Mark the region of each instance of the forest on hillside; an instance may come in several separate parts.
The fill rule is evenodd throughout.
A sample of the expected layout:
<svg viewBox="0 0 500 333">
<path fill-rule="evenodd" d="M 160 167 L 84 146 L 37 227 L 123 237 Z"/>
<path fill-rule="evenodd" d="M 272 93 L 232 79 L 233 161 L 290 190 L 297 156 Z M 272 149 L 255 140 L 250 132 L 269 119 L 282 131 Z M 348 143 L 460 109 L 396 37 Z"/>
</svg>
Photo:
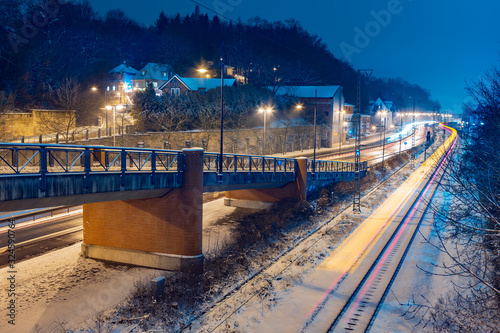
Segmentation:
<svg viewBox="0 0 500 333">
<path fill-rule="evenodd" d="M 191 15 L 161 12 L 154 24 L 145 27 L 127 16 L 120 9 L 112 10 L 102 17 L 96 12 L 88 1 L 71 2 L 52 0 L 39 1 L 29 0 L 5 0 L 0 2 L 0 21 L 0 111 L 33 107 L 63 108 L 57 97 L 59 89 L 71 80 L 81 99 L 74 106 L 79 112 L 98 107 L 89 94 L 90 86 L 103 87 L 106 76 L 109 70 L 124 62 L 138 70 L 149 61 L 171 65 L 176 73 L 182 76 L 192 75 L 196 65 L 206 61 L 213 61 L 216 65 L 222 55 L 226 64 L 233 67 L 248 78 L 249 82 L 256 86 L 291 85 L 325 85 L 338 84 L 343 86 L 347 102 L 355 104 L 357 75 L 356 71 L 350 64 L 336 58 L 319 36 L 310 33 L 303 29 L 299 22 L 293 19 L 282 22 L 269 22 L 257 17 L 245 22 L 230 22 L 201 13 L 198 7 Z M 383 78 L 375 77 L 363 81 L 362 103 L 365 109 L 368 101 L 381 97 L 395 102 L 395 108 L 402 109 L 411 105 L 411 97 L 421 100 L 420 107 L 429 110 L 439 106 L 428 90 L 399 78 Z"/>
</svg>

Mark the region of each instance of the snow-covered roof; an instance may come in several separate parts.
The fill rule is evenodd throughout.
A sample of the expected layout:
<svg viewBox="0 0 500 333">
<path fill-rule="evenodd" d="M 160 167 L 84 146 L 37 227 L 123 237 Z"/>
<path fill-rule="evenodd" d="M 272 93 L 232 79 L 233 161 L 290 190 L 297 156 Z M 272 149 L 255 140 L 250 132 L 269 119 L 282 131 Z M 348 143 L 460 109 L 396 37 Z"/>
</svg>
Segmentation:
<svg viewBox="0 0 500 333">
<path fill-rule="evenodd" d="M 374 111 L 378 110 L 379 109 L 387 110 L 391 111 L 392 110 L 393 102 L 391 101 L 383 101 L 379 96 L 376 101 L 371 101 L 369 102 L 371 105 L 370 109 Z"/>
<path fill-rule="evenodd" d="M 192 90 L 199 90 L 200 88 L 208 90 L 210 89 L 217 88 L 221 86 L 221 79 L 215 78 L 179 78 Z M 231 86 L 235 83 L 235 79 L 224 79 L 224 86 Z"/>
<path fill-rule="evenodd" d="M 119 74 L 126 73 L 133 74 L 137 74 L 139 71 L 129 66 L 128 66 L 124 63 L 123 63 L 109 71 L 109 74 Z"/>
<path fill-rule="evenodd" d="M 172 72 L 172 68 L 168 65 L 161 64 L 155 63 L 147 63 L 133 78 L 133 80 L 163 80 L 165 81 L 171 78 L 170 77 Z M 144 71 L 144 76 L 143 74 Z"/>
<path fill-rule="evenodd" d="M 286 94 L 295 96 L 301 98 L 314 98 L 317 91 L 317 98 L 332 98 L 337 93 L 340 88 L 340 85 L 334 85 L 332 86 L 282 86 L 276 91 L 276 95 L 286 95 Z M 268 87 L 271 89 L 273 87 Z"/>
<path fill-rule="evenodd" d="M 162 89 L 172 81 L 172 80 L 177 79 L 185 85 L 191 90 L 196 91 L 201 89 L 210 90 L 208 89 L 219 88 L 221 85 L 221 78 L 191 78 L 179 77 L 178 75 L 174 75 L 170 80 L 163 85 L 160 89 Z M 224 86 L 233 86 L 236 80 L 234 79 L 224 79 Z"/>
</svg>

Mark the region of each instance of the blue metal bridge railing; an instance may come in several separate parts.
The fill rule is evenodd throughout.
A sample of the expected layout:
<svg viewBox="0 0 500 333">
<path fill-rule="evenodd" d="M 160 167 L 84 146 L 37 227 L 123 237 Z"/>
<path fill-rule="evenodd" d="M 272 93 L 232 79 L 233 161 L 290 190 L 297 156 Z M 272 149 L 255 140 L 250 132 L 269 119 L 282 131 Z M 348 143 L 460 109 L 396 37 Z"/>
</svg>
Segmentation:
<svg viewBox="0 0 500 333">
<path fill-rule="evenodd" d="M 174 151 L 138 148 L 122 148 L 98 146 L 61 145 L 39 144 L 22 144 L 0 143 L 0 174 L 34 174 L 83 172 L 87 173 L 94 172 L 125 172 L 132 171 L 136 172 L 145 171 L 152 173 L 170 171 L 182 172 L 184 165 L 183 159 L 184 155 L 181 151 Z"/>
<path fill-rule="evenodd" d="M 118 147 L 45 144 L 0 143 L 0 177 L 11 175 L 40 175 L 41 185 L 43 191 L 46 175 L 61 173 L 66 174 L 77 173 L 86 175 L 109 173 L 121 173 L 123 177 L 128 173 L 151 173 L 154 179 L 155 173 L 174 172 L 181 174 L 185 167 L 185 157 L 182 151 L 140 148 L 122 148 Z M 254 173 L 260 172 L 287 173 L 297 171 L 297 160 L 293 158 L 231 154 L 223 154 L 223 173 L 237 173 L 241 172 Z M 355 172 L 355 163 L 317 160 L 314 171 L 319 174 Z M 220 157 L 219 153 L 204 153 L 204 172 L 216 172 Z M 313 160 L 307 160 L 307 173 L 312 173 Z M 360 167 L 361 171 L 367 170 L 367 163 L 363 162 Z"/>
<path fill-rule="evenodd" d="M 294 172 L 296 167 L 296 160 L 292 158 L 247 155 L 229 154 L 223 154 L 223 172 L 243 172 L 241 171 L 249 172 Z M 219 162 L 220 154 L 216 153 L 204 153 L 204 171 L 217 171 L 217 167 Z"/>
</svg>

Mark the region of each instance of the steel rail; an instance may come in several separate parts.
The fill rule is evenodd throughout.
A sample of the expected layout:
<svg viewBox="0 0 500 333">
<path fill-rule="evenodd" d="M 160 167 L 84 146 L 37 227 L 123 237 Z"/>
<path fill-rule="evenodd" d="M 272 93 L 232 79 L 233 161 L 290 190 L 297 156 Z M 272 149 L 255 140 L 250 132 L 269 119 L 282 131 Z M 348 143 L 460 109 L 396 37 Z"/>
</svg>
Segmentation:
<svg viewBox="0 0 500 333">
<path fill-rule="evenodd" d="M 436 186 L 432 191 L 431 197 L 433 197 L 448 165 L 449 155 L 453 152 L 456 142 L 456 136 L 441 154 L 439 161 L 417 195 L 394 231 L 368 270 L 363 276 L 360 282 L 330 326 L 327 332 L 334 332 L 337 328 L 350 331 L 357 330 L 368 331 L 375 320 L 379 310 L 382 305 L 386 295 L 396 277 L 414 238 L 425 215 L 425 211 L 420 217 L 414 230 L 412 231 L 409 243 L 405 245 L 404 252 L 401 258 L 398 262 L 394 273 L 389 277 L 385 277 L 385 281 L 389 280 L 380 299 L 374 301 L 372 292 L 368 293 L 368 288 L 373 288 L 376 283 L 375 276 L 383 275 L 387 270 L 381 269 L 381 267 L 389 262 L 390 253 L 395 247 L 404 229 L 413 216 L 430 187 L 435 184 L 434 180 L 441 170 L 443 171 Z M 366 328 L 360 327 L 363 323 L 363 316 L 369 315 L 365 307 L 367 293 L 369 295 L 370 303 L 376 303 L 375 309 L 368 320 Z M 339 323 L 346 323 L 349 327 L 339 327 Z M 438 152 L 446 142 L 437 150 Z"/>
</svg>

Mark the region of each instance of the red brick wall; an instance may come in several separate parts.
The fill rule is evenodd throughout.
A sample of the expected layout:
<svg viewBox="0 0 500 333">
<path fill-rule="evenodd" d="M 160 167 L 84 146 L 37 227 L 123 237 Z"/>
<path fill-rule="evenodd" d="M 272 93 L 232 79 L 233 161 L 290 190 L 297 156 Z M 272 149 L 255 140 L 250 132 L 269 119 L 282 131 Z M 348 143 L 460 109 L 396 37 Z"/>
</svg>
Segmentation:
<svg viewBox="0 0 500 333">
<path fill-rule="evenodd" d="M 110 247 L 168 254 L 194 256 L 202 254 L 202 222 L 203 182 L 203 161 L 201 157 L 201 150 L 184 150 L 186 154 L 186 167 L 183 180 L 184 187 L 180 189 L 174 189 L 162 198 L 129 200 L 86 204 L 83 210 L 84 237 L 83 242 L 87 244 L 98 245 Z"/>
</svg>

